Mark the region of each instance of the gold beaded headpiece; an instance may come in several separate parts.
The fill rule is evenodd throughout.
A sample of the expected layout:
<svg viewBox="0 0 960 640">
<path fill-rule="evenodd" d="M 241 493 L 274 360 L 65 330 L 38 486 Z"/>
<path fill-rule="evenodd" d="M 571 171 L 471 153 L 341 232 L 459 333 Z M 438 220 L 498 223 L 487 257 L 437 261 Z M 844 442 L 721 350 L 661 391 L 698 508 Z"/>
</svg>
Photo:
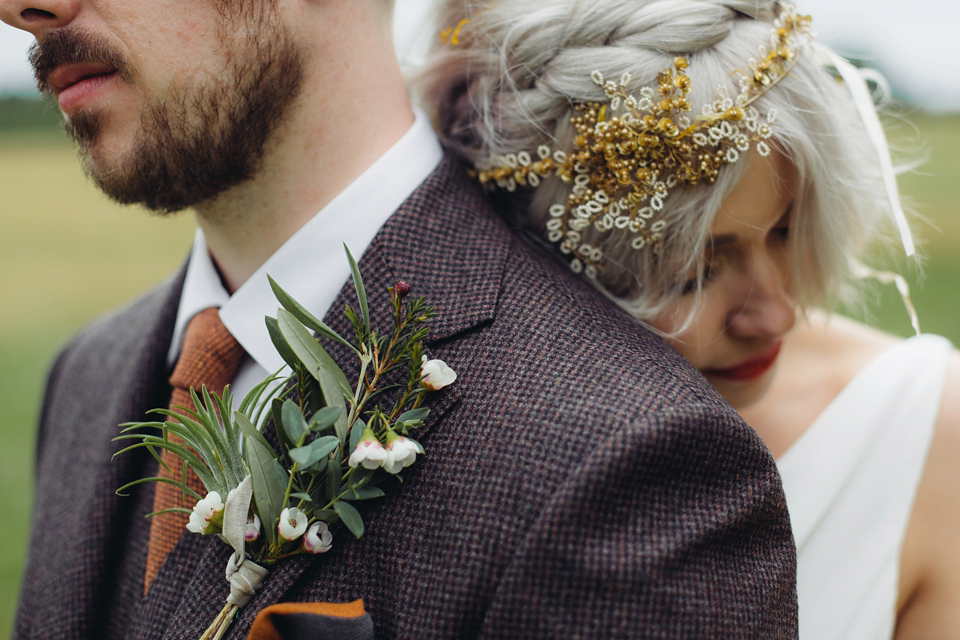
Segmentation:
<svg viewBox="0 0 960 640">
<path fill-rule="evenodd" d="M 777 113 L 760 114 L 752 104 L 790 72 L 800 52 L 810 41 L 810 17 L 797 15 L 794 6 L 785 3 L 777 19 L 769 48 L 762 51 L 759 60 L 749 60 L 753 74 L 740 73 L 740 93 L 733 99 L 722 86 L 715 101 L 703 107 L 701 115 L 690 119 L 690 78 L 686 75 L 687 59 L 677 56 L 672 66 L 660 73 L 655 87 L 642 87 L 639 97 L 626 93 L 632 78 L 626 73 L 618 81 L 606 80 L 600 71 L 593 71 L 592 80 L 603 89 L 610 103 L 586 102 L 575 104 L 571 122 L 575 129 L 574 149 L 569 153 L 542 145 L 533 153 L 526 151 L 496 155 L 477 163 L 475 175 L 482 184 L 514 191 L 519 186 L 537 187 L 545 177 L 556 176 L 573 186 L 566 203 L 551 205 L 546 229 L 550 241 L 559 244 L 561 252 L 572 255 L 571 268 L 594 278 L 603 258 L 601 249 L 583 242 L 581 232 L 591 226 L 600 231 L 626 230 L 633 236 L 631 247 L 638 250 L 647 248 L 659 254 L 667 223 L 657 217 L 672 189 L 682 184 L 714 183 L 722 166 L 734 162 L 753 145 L 762 157 L 770 153 L 771 128 Z"/>
</svg>

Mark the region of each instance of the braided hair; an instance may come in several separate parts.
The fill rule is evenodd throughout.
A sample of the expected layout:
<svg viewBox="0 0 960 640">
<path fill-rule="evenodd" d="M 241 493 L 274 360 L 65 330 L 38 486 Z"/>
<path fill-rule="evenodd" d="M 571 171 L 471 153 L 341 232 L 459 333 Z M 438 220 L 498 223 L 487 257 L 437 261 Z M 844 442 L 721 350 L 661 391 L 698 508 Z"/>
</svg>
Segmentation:
<svg viewBox="0 0 960 640">
<path fill-rule="evenodd" d="M 658 76 L 678 55 L 688 58 L 693 114 L 715 99 L 720 86 L 737 95 L 737 72 L 752 72 L 748 62 L 769 42 L 780 6 L 773 0 L 445 0 L 439 12 L 441 23 L 453 27 L 413 83 L 423 107 L 433 116 L 443 142 L 472 167 L 494 155 L 536 149 L 544 144 L 556 149 L 572 150 L 575 131 L 570 121 L 577 103 L 610 101 L 591 76 L 595 70 L 610 78 L 629 72 L 633 89 L 655 85 Z M 872 242 L 890 238 L 881 169 L 852 99 L 811 49 L 806 51 L 782 81 L 756 101 L 760 112 L 777 112 L 771 145 L 791 161 L 800 176 L 789 237 L 795 291 L 801 306 L 828 305 L 852 291 L 851 260 L 858 260 Z M 735 188 L 747 163 L 742 161 L 723 167 L 715 183 L 690 184 L 674 191 L 659 214 L 670 230 L 658 253 L 632 249 L 624 231 L 585 229 L 582 234 L 602 249 L 606 262 L 594 284 L 640 320 L 655 317 L 679 296 L 691 270 L 700 273 L 713 219 L 727 195 Z M 542 238 L 550 205 L 567 200 L 571 186 L 553 176 L 534 189 L 521 188 L 504 196 L 505 213 Z"/>
</svg>

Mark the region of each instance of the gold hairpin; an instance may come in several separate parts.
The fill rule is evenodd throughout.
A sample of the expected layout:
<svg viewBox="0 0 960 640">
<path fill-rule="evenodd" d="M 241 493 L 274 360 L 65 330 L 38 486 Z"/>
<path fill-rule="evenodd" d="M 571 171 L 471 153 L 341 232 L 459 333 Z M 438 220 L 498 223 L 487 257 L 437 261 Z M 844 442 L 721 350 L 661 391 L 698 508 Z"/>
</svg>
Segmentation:
<svg viewBox="0 0 960 640">
<path fill-rule="evenodd" d="M 459 46 L 459 35 L 462 28 L 472 20 L 468 17 L 463 19 L 454 27 L 449 27 L 441 31 L 440 34 L 442 42 L 455 46 Z"/>
</svg>

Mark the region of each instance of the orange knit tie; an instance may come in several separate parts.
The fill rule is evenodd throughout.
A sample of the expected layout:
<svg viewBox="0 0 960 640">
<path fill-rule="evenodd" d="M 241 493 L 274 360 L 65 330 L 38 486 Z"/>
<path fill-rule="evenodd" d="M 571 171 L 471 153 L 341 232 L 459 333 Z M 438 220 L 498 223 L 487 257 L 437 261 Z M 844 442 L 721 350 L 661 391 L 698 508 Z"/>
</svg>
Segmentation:
<svg viewBox="0 0 960 640">
<path fill-rule="evenodd" d="M 190 387 L 199 393 L 204 384 L 210 392 L 222 393 L 224 387 L 232 381 L 245 351 L 223 324 L 216 306 L 200 312 L 191 319 L 186 329 L 181 353 L 169 381 L 173 388 L 169 407 L 175 411 L 178 407 L 195 408 L 190 395 Z M 185 530 L 190 516 L 177 512 L 153 516 L 151 520 L 144 588 L 146 593 L 165 559 Z M 175 507 L 194 508 L 195 502 L 188 496 L 185 500 L 181 490 L 171 484 L 159 482 L 155 485 L 154 511 Z M 158 476 L 179 480 L 182 476 L 182 460 L 164 450 L 160 456 L 170 471 L 160 465 Z M 198 476 L 191 471 L 188 475 L 187 485 L 203 497 L 207 493 Z M 176 435 L 169 434 L 170 439 L 182 442 Z"/>
</svg>

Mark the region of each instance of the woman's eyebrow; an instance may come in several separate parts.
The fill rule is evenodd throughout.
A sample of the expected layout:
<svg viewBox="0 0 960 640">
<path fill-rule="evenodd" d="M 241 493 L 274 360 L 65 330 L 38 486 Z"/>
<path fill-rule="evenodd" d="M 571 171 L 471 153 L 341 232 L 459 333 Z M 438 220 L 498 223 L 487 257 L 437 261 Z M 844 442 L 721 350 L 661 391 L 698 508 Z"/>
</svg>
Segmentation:
<svg viewBox="0 0 960 640">
<path fill-rule="evenodd" d="M 736 234 L 721 234 L 710 237 L 707 242 L 707 249 L 714 249 L 726 245 L 735 244 L 737 239 Z"/>
</svg>

